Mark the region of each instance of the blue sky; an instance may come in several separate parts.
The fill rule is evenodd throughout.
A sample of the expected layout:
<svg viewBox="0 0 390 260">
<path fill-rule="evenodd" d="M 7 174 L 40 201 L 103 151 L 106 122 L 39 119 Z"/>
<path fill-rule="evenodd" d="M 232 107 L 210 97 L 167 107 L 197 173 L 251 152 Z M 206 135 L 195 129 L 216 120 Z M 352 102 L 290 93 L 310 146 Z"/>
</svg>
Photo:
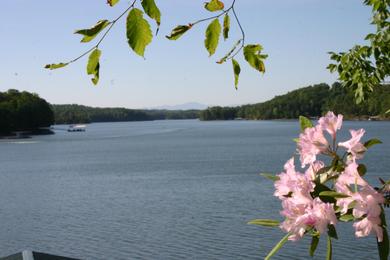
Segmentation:
<svg viewBox="0 0 390 260">
<path fill-rule="evenodd" d="M 203 9 L 203 0 L 155 0 L 162 13 L 162 24 L 159 34 L 147 48 L 144 59 L 133 53 L 128 46 L 125 36 L 125 18 L 118 22 L 101 46 L 101 78 L 98 86 L 93 86 L 85 72 L 86 58 L 60 70 L 48 71 L 42 68 L 47 63 L 66 61 L 76 57 L 93 44 L 80 44 L 80 36 L 72 34 L 75 29 L 88 28 L 100 19 L 114 19 L 130 2 L 123 0 L 113 8 L 108 7 L 105 0 L 69 0 L 65 1 L 43 0 L 39 1 L 23 0 L 3 1 L 0 11 L 1 21 L 0 25 L 1 45 L 0 52 L 0 92 L 11 88 L 36 92 L 52 104 L 75 103 L 96 106 L 119 106 L 131 108 L 139 108 L 195 102 L 211 105 L 233 105 L 260 102 L 300 87 L 323 82 L 332 83 L 337 79 L 325 69 L 329 61 L 328 51 L 343 51 L 362 41 L 365 35 L 375 29 L 369 25 L 371 10 L 358 0 L 237 0 L 236 9 L 246 33 L 246 43 L 261 43 L 269 57 L 266 63 L 267 74 L 262 75 L 249 67 L 240 55 L 238 59 L 242 69 L 238 92 L 234 88 L 231 64 L 218 65 L 214 62 L 226 53 L 240 36 L 236 25 L 232 24 L 231 39 L 225 42 L 221 39 L 216 54 L 210 58 L 203 45 L 204 35 L 207 23 L 199 24 L 177 41 L 168 41 L 165 37 L 173 27 L 210 16 L 209 12 Z M 225 5 L 229 6 L 231 1 L 225 0 Z"/>
</svg>

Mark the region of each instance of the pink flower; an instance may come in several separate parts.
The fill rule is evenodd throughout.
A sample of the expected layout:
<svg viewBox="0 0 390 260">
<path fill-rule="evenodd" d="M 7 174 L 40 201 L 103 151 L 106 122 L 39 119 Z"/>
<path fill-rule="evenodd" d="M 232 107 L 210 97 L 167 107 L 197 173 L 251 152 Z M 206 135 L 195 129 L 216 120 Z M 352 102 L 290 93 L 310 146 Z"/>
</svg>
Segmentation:
<svg viewBox="0 0 390 260">
<path fill-rule="evenodd" d="M 282 216 L 284 216 L 288 219 L 292 220 L 297 218 L 299 216 L 304 214 L 306 209 L 307 205 L 311 203 L 311 200 L 307 201 L 309 202 L 302 203 L 291 197 L 282 201 L 282 211 L 280 212 Z"/>
<path fill-rule="evenodd" d="M 312 216 L 313 217 L 315 221 L 313 225 L 320 233 L 324 233 L 326 231 L 328 224 L 331 224 L 336 225 L 337 221 L 337 218 L 334 211 L 333 204 L 329 203 L 326 203 L 322 202 L 318 197 L 313 200 L 312 208 L 308 210 L 308 214 Z"/>
<path fill-rule="evenodd" d="M 288 239 L 288 240 L 293 241 L 297 241 L 302 238 L 306 231 L 307 226 L 302 223 L 300 223 L 298 224 L 295 220 L 287 219 L 280 225 L 280 228 L 286 232 L 290 232 L 291 234 Z"/>
<path fill-rule="evenodd" d="M 320 118 L 318 122 L 323 130 L 326 130 L 332 137 L 334 140 L 336 137 L 336 131 L 341 129 L 343 117 L 340 113 L 337 117 L 336 117 L 334 113 L 330 111 L 325 115 L 326 116 Z"/>
<path fill-rule="evenodd" d="M 296 200 L 294 196 L 287 199 L 282 202 L 283 210 L 281 211 L 281 215 L 285 216 L 286 220 L 280 225 L 281 229 L 292 234 L 289 238 L 289 240 L 297 241 L 303 236 L 308 229 L 313 228 L 317 229 L 320 233 L 324 233 L 327 229 L 328 224 L 332 224 L 334 225 L 338 222 L 333 208 L 333 204 L 323 202 L 318 198 L 308 200 L 303 204 Z"/>
<path fill-rule="evenodd" d="M 289 159 L 284 166 L 285 173 L 284 171 L 278 175 L 279 179 L 274 183 L 275 189 L 274 195 L 282 200 L 286 198 L 288 194 L 293 193 L 300 197 L 302 200 L 306 197 L 310 197 L 310 192 L 313 191 L 314 185 L 311 180 L 301 173 L 295 171 L 294 158 Z"/>
<path fill-rule="evenodd" d="M 354 217 L 359 218 L 363 217 L 365 215 L 369 218 L 379 218 L 379 217 L 381 213 L 381 209 L 380 204 L 384 202 L 384 198 L 382 194 L 377 192 L 376 190 L 371 187 L 371 186 L 368 185 L 363 187 L 361 191 L 359 192 L 354 196 L 357 203 L 353 210 L 353 213 Z"/>
<path fill-rule="evenodd" d="M 301 162 L 303 167 L 308 164 L 313 163 L 316 159 L 316 155 L 327 151 L 329 146 L 329 145 L 325 137 L 324 137 L 322 129 L 320 125 L 315 126 L 317 127 L 306 128 L 304 132 L 300 134 L 298 144 L 297 144 Z"/>
<path fill-rule="evenodd" d="M 349 207 L 354 200 L 351 195 L 351 197 L 343 198 L 341 198 L 337 199 L 336 205 L 340 208 L 340 212 L 342 215 L 346 214 L 349 208 Z M 347 195 L 349 194 L 345 193 L 343 193 Z"/>
<path fill-rule="evenodd" d="M 311 200 L 308 201 L 308 203 L 300 203 L 293 198 L 289 198 L 282 201 L 283 210 L 280 212 L 282 216 L 286 217 L 285 221 L 281 223 L 280 228 L 283 230 L 292 234 L 289 238 L 289 240 L 296 241 L 300 239 L 304 234 L 306 232 L 307 226 L 301 217 L 305 214 L 306 208 L 311 202 Z"/>
<path fill-rule="evenodd" d="M 360 141 L 361 137 L 364 135 L 365 131 L 364 129 L 354 130 L 350 130 L 351 135 L 351 139 L 345 142 L 340 143 L 337 145 L 344 147 L 348 150 L 348 152 L 352 154 L 353 158 L 353 160 L 357 159 L 361 159 L 363 157 L 363 153 L 367 150 L 364 146 Z"/>
<path fill-rule="evenodd" d="M 353 226 L 355 229 L 355 233 L 356 237 L 363 237 L 367 236 L 371 233 L 375 233 L 379 242 L 383 242 L 383 230 L 379 223 L 381 223 L 380 218 L 371 218 L 367 217 L 362 220 L 353 224 Z"/>
<path fill-rule="evenodd" d="M 356 185 L 365 186 L 369 184 L 359 175 L 357 168 L 358 170 L 358 165 L 356 162 L 352 161 L 346 167 L 339 177 L 338 176 L 337 183 L 340 185 L 345 185 L 347 186 L 352 185 Z"/>
<path fill-rule="evenodd" d="M 274 196 L 276 196 L 280 199 L 286 198 L 284 196 L 288 195 L 294 188 L 296 176 L 295 168 L 294 163 L 294 158 L 292 158 L 286 162 L 284 166 L 284 168 L 285 172 L 283 172 L 278 175 L 277 175 L 280 179 L 274 182 L 275 189 Z"/>
<path fill-rule="evenodd" d="M 345 214 L 348 210 L 349 204 L 356 200 L 360 198 L 359 193 L 354 193 L 351 191 L 355 185 L 363 186 L 364 187 L 369 185 L 359 174 L 357 170 L 358 166 L 357 162 L 352 161 L 347 165 L 345 169 L 338 178 L 335 184 L 336 191 L 350 196 L 350 197 L 338 199 L 336 205 L 340 207 L 341 214 Z"/>
<path fill-rule="evenodd" d="M 381 225 L 380 227 L 381 222 L 380 218 L 381 210 L 380 204 L 384 202 L 384 198 L 383 195 L 374 190 L 372 187 L 367 184 L 358 192 L 350 192 L 346 186 L 339 186 L 339 183 L 336 183 L 336 188 L 339 192 L 341 191 L 346 194 L 352 196 L 348 198 L 337 199 L 337 204 L 341 209 L 341 214 L 345 214 L 348 210 L 349 203 L 355 202 L 355 204 L 352 213 L 355 218 L 364 218 L 353 225 L 355 228 L 355 236 L 360 237 L 368 236 L 370 233 L 375 232 L 379 242 L 381 242 L 383 238 L 383 231 Z"/>
<path fill-rule="evenodd" d="M 313 181 L 316 177 L 317 172 L 325 166 L 323 162 L 321 161 L 314 161 L 305 172 L 306 177 L 311 180 Z"/>
</svg>

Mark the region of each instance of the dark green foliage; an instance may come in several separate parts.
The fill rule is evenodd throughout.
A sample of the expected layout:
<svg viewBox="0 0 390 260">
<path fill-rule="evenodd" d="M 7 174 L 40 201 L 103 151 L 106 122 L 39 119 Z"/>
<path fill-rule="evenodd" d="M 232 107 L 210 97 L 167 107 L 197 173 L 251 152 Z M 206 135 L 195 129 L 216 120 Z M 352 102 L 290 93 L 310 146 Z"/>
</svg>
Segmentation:
<svg viewBox="0 0 390 260">
<path fill-rule="evenodd" d="M 25 91 L 21 92 L 11 89 L 6 92 L 0 92 L 0 134 L 7 134 L 13 131 L 32 130 L 42 127 L 47 127 L 54 123 L 54 114 L 47 102 L 36 94 L 30 93 Z"/>
<path fill-rule="evenodd" d="M 136 121 L 162 120 L 169 119 L 191 119 L 198 118 L 198 110 L 192 110 L 181 111 L 175 110 L 140 110 L 121 108 L 97 108 L 78 105 L 51 105 L 55 114 L 55 120 L 56 124 L 90 123 L 93 122 L 113 122 Z"/>
<path fill-rule="evenodd" d="M 357 105 L 354 98 L 355 97 L 354 90 L 350 88 L 343 88 L 340 83 L 334 83 L 330 92 L 330 94 L 324 105 L 322 110 L 325 111 L 331 110 L 337 113 L 341 113 L 348 118 L 353 118 L 357 116 L 376 116 L 378 115 L 385 116 L 385 112 L 390 108 L 390 85 L 382 85 L 375 88 L 373 92 L 369 95 L 367 99 Z"/>
<path fill-rule="evenodd" d="M 328 111 L 332 111 L 343 114 L 346 119 L 366 119 L 371 116 L 379 116 L 383 118 L 390 115 L 385 113 L 390 107 L 390 85 L 384 85 L 378 86 L 364 102 L 356 105 L 354 90 L 342 87 L 340 83 L 334 83 L 331 88 L 328 84 L 319 84 L 295 90 L 284 95 L 278 96 L 266 102 L 236 107 L 211 107 L 201 112 L 200 117 L 201 120 L 222 120 L 239 118 L 253 120 L 286 119 L 296 119 L 301 115 L 308 117 L 319 117 Z"/>
<path fill-rule="evenodd" d="M 390 15 L 390 0 L 365 0 L 364 4 L 372 8 L 372 19 L 371 24 L 376 27 L 376 32 L 368 34 L 364 39 L 369 42 L 364 45 L 356 45 L 346 52 L 337 53 L 331 52 L 330 57 L 335 63 L 329 65 L 328 68 L 331 72 L 337 72 L 339 76 L 339 80 L 343 82 L 343 86 L 353 89 L 357 104 L 364 101 L 370 92 L 380 86 L 380 83 L 385 81 L 390 75 L 390 25 L 389 21 Z"/>
<path fill-rule="evenodd" d="M 215 106 L 217 107 L 212 107 L 208 108 L 205 110 L 201 111 L 200 116 L 200 120 L 232 120 L 236 118 L 237 113 L 239 109 L 238 107 L 225 107 Z"/>
</svg>

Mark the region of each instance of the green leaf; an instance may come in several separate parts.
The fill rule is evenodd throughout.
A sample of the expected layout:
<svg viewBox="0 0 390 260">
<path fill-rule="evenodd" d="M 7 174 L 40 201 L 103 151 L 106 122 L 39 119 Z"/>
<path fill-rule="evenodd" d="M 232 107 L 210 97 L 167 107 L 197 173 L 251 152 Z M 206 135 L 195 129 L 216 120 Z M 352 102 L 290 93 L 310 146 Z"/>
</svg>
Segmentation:
<svg viewBox="0 0 390 260">
<path fill-rule="evenodd" d="M 327 243 L 327 249 L 326 260 L 332 260 L 332 244 L 331 237 L 328 236 Z"/>
<path fill-rule="evenodd" d="M 365 142 L 364 145 L 367 149 L 377 144 L 382 144 L 382 142 L 378 139 L 374 139 L 376 138 L 372 139 L 371 139 Z"/>
<path fill-rule="evenodd" d="M 110 24 L 112 23 L 107 20 L 100 20 L 92 27 L 88 29 L 83 29 L 75 31 L 75 34 L 80 34 L 84 36 L 81 40 L 81 42 L 89 42 L 95 38 L 100 32 Z"/>
<path fill-rule="evenodd" d="M 326 191 L 331 191 L 331 189 L 325 185 L 317 181 L 316 180 L 314 190 L 311 194 L 313 198 L 316 197 L 318 197 L 321 192 Z M 322 197 L 320 198 L 323 202 L 334 203 L 335 203 L 336 200 L 332 197 Z"/>
<path fill-rule="evenodd" d="M 293 141 L 297 143 L 298 143 L 299 139 L 300 138 L 293 138 Z"/>
<path fill-rule="evenodd" d="M 129 13 L 127 17 L 127 25 L 126 23 L 127 31 L 127 35 L 128 43 L 135 53 L 143 57 L 144 57 L 144 52 L 146 47 L 152 40 L 153 36 L 150 27 L 149 23 L 143 18 L 143 12 L 137 8 L 133 8 Z"/>
<path fill-rule="evenodd" d="M 167 34 L 166 38 L 170 40 L 175 40 L 179 39 L 182 35 L 192 27 L 192 24 L 188 24 L 190 25 L 180 25 L 174 28 L 169 36 Z"/>
<path fill-rule="evenodd" d="M 310 256 L 313 257 L 318 245 L 319 241 L 319 236 L 313 236 L 312 239 L 309 251 Z"/>
<path fill-rule="evenodd" d="M 327 67 L 327 68 L 332 74 L 335 70 L 336 72 L 337 66 L 336 64 L 335 64 L 329 64 Z"/>
<path fill-rule="evenodd" d="M 233 53 L 241 42 L 241 40 L 239 40 L 227 54 L 222 58 L 218 61 L 217 62 L 218 64 L 222 64 L 222 63 L 226 62 L 226 61 Z"/>
<path fill-rule="evenodd" d="M 234 59 L 232 59 L 232 62 L 234 74 L 235 84 L 235 88 L 237 89 L 239 77 L 241 71 L 239 63 Z"/>
<path fill-rule="evenodd" d="M 299 116 L 299 120 L 300 124 L 301 132 L 305 132 L 303 131 L 307 128 L 309 128 L 313 127 L 313 124 L 311 120 L 304 116 Z"/>
<path fill-rule="evenodd" d="M 87 65 L 87 74 L 89 75 L 93 75 L 93 78 L 91 79 L 94 85 L 95 85 L 98 83 L 99 79 L 99 72 L 100 66 L 99 59 L 100 61 L 101 51 L 97 48 L 92 51 L 89 57 Z"/>
<path fill-rule="evenodd" d="M 354 216 L 351 214 L 346 214 L 339 217 L 340 222 L 341 221 L 346 222 L 352 221 L 354 220 Z"/>
<path fill-rule="evenodd" d="M 275 220 L 265 219 L 256 219 L 254 220 L 253 220 L 249 222 L 248 223 L 248 224 L 255 225 L 271 227 L 279 226 L 280 222 Z"/>
<path fill-rule="evenodd" d="M 260 173 L 260 175 L 273 181 L 276 181 L 280 179 L 279 177 L 269 173 Z"/>
<path fill-rule="evenodd" d="M 367 170 L 366 166 L 363 164 L 359 164 L 357 168 L 357 170 L 360 176 L 364 176 L 366 174 Z"/>
<path fill-rule="evenodd" d="M 377 242 L 378 251 L 380 259 L 381 260 L 387 260 L 389 255 L 389 239 L 388 235 L 385 215 L 383 207 L 381 207 L 381 214 L 380 216 L 381 220 L 381 224 L 383 231 L 383 238 L 382 242 Z"/>
<path fill-rule="evenodd" d="M 120 1 L 118 0 L 107 0 L 107 5 L 108 3 L 111 7 L 115 5 Z"/>
<path fill-rule="evenodd" d="M 66 66 L 70 63 L 59 63 L 55 64 L 49 64 L 45 65 L 45 67 L 44 68 L 52 70 L 55 69 L 61 68 Z"/>
<path fill-rule="evenodd" d="M 263 61 L 267 58 L 267 55 L 261 54 L 262 46 L 258 44 L 254 45 L 255 44 L 250 44 L 245 46 L 243 51 L 245 59 L 252 67 L 260 72 L 264 73 L 265 71 L 265 66 Z"/>
<path fill-rule="evenodd" d="M 218 45 L 220 35 L 221 31 L 221 26 L 219 21 L 218 18 L 216 18 L 210 23 L 206 30 L 205 39 L 204 43 L 206 48 L 209 53 L 209 56 L 212 56 L 215 52 Z"/>
<path fill-rule="evenodd" d="M 205 9 L 211 12 L 213 12 L 223 10 L 224 6 L 224 3 L 218 0 L 211 0 L 210 2 L 206 2 L 204 8 L 205 6 Z"/>
<path fill-rule="evenodd" d="M 142 0 L 141 4 L 145 12 L 148 16 L 156 21 L 158 27 L 160 25 L 161 21 L 161 13 L 154 0 Z"/>
<path fill-rule="evenodd" d="M 224 40 L 228 39 L 230 28 L 230 17 L 227 12 L 224 17 L 223 24 L 223 34 Z"/>
<path fill-rule="evenodd" d="M 333 191 L 323 191 L 319 193 L 320 198 L 321 197 L 325 197 L 340 198 L 346 198 L 351 196 L 341 193 L 340 193 Z"/>
<path fill-rule="evenodd" d="M 330 224 L 328 226 L 328 236 L 332 238 L 338 239 L 338 236 L 335 228 L 334 225 Z"/>
<path fill-rule="evenodd" d="M 348 209 L 352 209 L 356 207 L 357 203 L 358 202 L 354 200 L 353 202 L 352 200 L 352 202 L 348 204 Z"/>
<path fill-rule="evenodd" d="M 271 259 L 272 256 L 287 242 L 290 235 L 290 233 L 289 233 L 285 235 L 275 246 L 270 252 L 264 259 L 267 260 Z"/>
</svg>

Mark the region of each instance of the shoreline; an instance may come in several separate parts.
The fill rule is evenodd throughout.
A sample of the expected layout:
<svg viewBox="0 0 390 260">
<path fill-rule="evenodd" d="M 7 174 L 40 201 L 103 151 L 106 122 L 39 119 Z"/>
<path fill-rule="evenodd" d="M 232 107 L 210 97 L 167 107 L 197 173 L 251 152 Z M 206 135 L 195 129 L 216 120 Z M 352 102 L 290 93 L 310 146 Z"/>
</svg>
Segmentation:
<svg viewBox="0 0 390 260">
<path fill-rule="evenodd" d="M 5 134 L 0 134 L 0 140 L 11 140 L 28 139 L 33 137 L 31 136 L 42 135 L 52 135 L 56 133 L 49 128 L 42 128 L 40 129 L 27 130 L 15 131 Z"/>
</svg>

